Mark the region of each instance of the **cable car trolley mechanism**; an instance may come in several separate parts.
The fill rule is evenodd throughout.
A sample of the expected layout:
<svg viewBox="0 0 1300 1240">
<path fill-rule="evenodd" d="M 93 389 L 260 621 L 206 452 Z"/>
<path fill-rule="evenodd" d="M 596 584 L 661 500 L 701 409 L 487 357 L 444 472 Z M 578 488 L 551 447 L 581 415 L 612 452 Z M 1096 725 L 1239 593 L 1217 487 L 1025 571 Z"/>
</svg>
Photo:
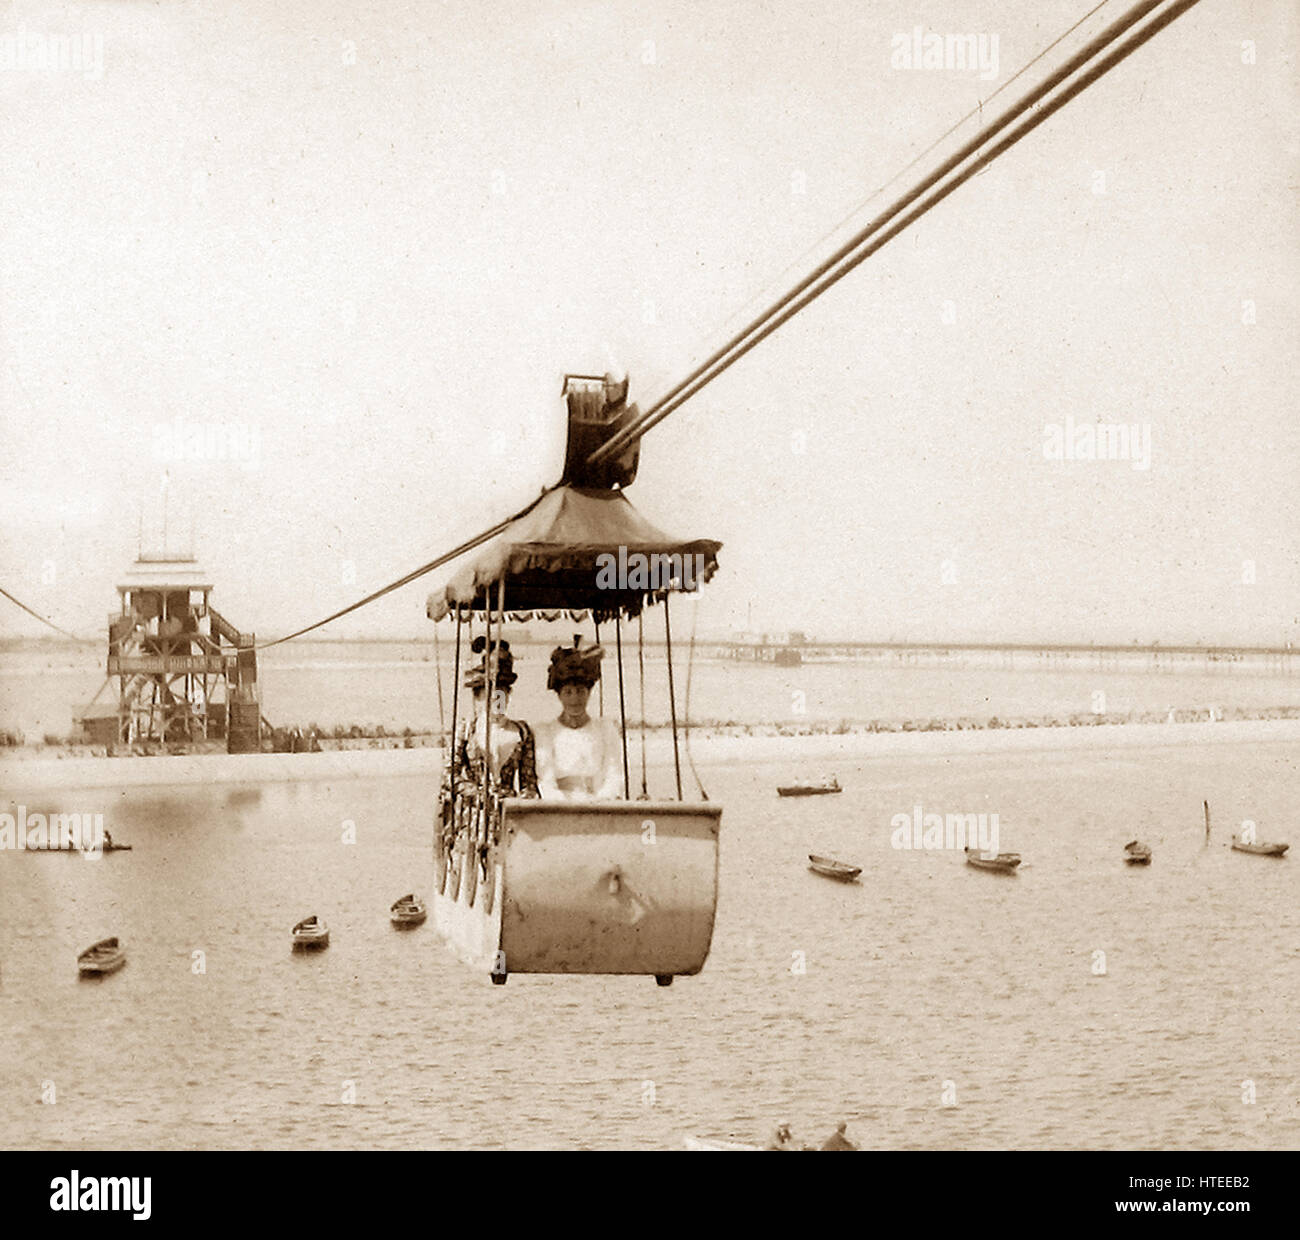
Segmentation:
<svg viewBox="0 0 1300 1240">
<path fill-rule="evenodd" d="M 674 539 L 656 528 L 635 509 L 621 489 L 635 478 L 638 444 L 599 468 L 586 466 L 586 458 L 636 414 L 626 402 L 627 382 L 568 375 L 564 386 L 570 432 L 564 477 L 481 548 L 475 559 L 428 599 L 429 618 L 454 620 L 456 634 L 451 739 L 434 826 L 434 918 L 437 931 L 461 960 L 503 984 L 511 973 L 650 974 L 665 986 L 676 976 L 699 973 L 710 949 L 716 905 L 720 805 L 683 799 L 674 693 L 669 600 L 674 593 L 695 591 L 716 572 L 718 541 Z M 486 702 L 515 680 L 508 645 L 500 640 L 506 618 L 555 618 L 593 618 L 599 644 L 601 625 L 614 627 L 622 778 L 612 766 L 600 788 L 572 794 L 543 777 L 536 795 L 521 795 L 513 759 L 498 767 L 493 760 L 493 709 L 488 705 L 473 729 L 466 729 L 459 695 L 465 644 L 482 659 L 468 677 Z M 662 607 L 677 799 L 648 799 L 643 721 L 639 795 L 633 799 L 624 685 L 624 626 L 636 620 L 638 665 L 644 678 L 644 611 Z M 579 645 L 557 653 L 572 664 L 601 653 Z M 472 771 L 460 759 L 466 736 L 472 736 L 479 759 Z M 550 688 L 560 689 L 554 658 Z M 597 719 L 613 746 L 615 731 Z"/>
</svg>

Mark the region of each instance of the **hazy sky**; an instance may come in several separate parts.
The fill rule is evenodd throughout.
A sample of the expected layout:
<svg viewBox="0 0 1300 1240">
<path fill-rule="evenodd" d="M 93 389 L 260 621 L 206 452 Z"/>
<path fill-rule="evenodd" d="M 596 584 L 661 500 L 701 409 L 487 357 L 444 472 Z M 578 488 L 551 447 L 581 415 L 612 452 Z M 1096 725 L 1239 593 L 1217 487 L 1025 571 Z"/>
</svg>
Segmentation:
<svg viewBox="0 0 1300 1240">
<path fill-rule="evenodd" d="M 563 451 L 562 373 L 625 367 L 642 402 L 678 374 L 737 309 L 784 272 L 911 158 L 1089 9 L 1091 0 L 956 3 L 772 2 L 333 4 L 320 0 L 211 4 L 14 4 L 0 19 L 0 583 L 66 628 L 99 634 L 144 522 L 159 527 L 165 470 L 172 547 L 193 541 L 227 617 L 267 639 L 320 617 L 513 511 L 558 477 Z M 1206 0 L 816 303 L 647 437 L 633 503 L 672 533 L 722 540 L 721 570 L 700 606 L 701 628 L 752 624 L 887 638 L 1269 642 L 1300 639 L 1300 436 L 1292 374 L 1298 322 L 1297 8 L 1288 0 Z M 894 35 L 926 32 L 997 35 L 997 73 L 892 66 Z M 1147 427 L 1150 460 L 1046 460 L 1046 427 L 1068 421 Z M 323 632 L 428 635 L 423 602 L 435 576 Z M 166 460 L 175 430 L 226 436 L 243 459 Z M 31 63 L 53 35 L 73 38 L 78 63 L 45 72 Z M 1124 7 L 1112 1 L 1048 60 L 1051 65 Z M 41 630 L 0 601 L 0 636 Z"/>
</svg>

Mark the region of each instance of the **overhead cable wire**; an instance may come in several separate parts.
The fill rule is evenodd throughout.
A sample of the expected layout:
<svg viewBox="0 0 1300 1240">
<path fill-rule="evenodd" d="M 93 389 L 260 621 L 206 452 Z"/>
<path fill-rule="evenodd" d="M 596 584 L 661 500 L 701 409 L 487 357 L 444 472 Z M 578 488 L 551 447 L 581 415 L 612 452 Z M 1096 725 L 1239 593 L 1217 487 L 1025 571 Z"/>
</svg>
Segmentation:
<svg viewBox="0 0 1300 1240">
<path fill-rule="evenodd" d="M 598 463 L 624 450 L 738 360 L 790 318 L 963 184 L 1193 5 L 1199 0 L 1178 0 L 1121 44 L 1120 39 L 1162 4 L 1164 0 L 1141 0 L 1052 74 L 983 129 L 919 184 L 861 229 L 809 274 L 625 427 L 589 456 L 589 463 Z M 1049 94 L 1094 59 L 1098 62 L 1050 100 Z M 984 153 L 944 184 L 944 179 L 985 148 Z M 988 147 L 990 140 L 1019 121 L 1005 138 Z"/>
<path fill-rule="evenodd" d="M 90 638 L 76 635 L 61 627 L 40 614 L 2 587 L 0 587 L 0 594 L 16 606 L 46 626 L 76 642 L 83 643 L 98 640 L 95 638 Z"/>
<path fill-rule="evenodd" d="M 351 613 L 431 572 L 488 541 L 506 529 L 516 520 L 536 505 L 534 500 L 514 514 L 500 521 L 488 529 L 466 540 L 454 548 L 392 582 L 322 619 L 270 642 L 258 643 L 257 650 L 265 649 L 291 641 Z"/>
<path fill-rule="evenodd" d="M 892 185 L 934 151 L 955 132 L 973 118 L 980 114 L 1002 93 L 1112 0 L 1100 0 L 1072 25 L 1049 43 L 996 88 L 992 93 L 950 126 L 877 188 L 859 202 L 834 225 L 792 259 L 778 274 L 732 313 L 705 339 L 712 339 L 771 291 L 778 282 L 808 259 Z"/>
</svg>

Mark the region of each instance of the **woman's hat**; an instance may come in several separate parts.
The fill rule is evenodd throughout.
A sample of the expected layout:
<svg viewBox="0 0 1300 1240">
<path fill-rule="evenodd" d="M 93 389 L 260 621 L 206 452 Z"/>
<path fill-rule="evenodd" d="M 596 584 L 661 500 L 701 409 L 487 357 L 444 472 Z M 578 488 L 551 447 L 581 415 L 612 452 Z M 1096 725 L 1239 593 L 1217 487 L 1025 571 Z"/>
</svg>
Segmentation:
<svg viewBox="0 0 1300 1240">
<path fill-rule="evenodd" d="M 495 686 L 500 690 L 508 690 L 514 685 L 518 678 L 513 669 L 513 660 L 508 641 L 492 642 Z M 473 639 L 470 651 L 481 655 L 479 661 L 465 672 L 463 679 L 464 686 L 474 691 L 483 688 L 487 685 L 487 640 L 481 635 Z"/>
<path fill-rule="evenodd" d="M 573 647 L 557 647 L 552 653 L 548 673 L 547 688 L 553 691 L 568 683 L 579 683 L 591 688 L 601 677 L 600 661 L 604 655 L 604 650 L 600 645 L 582 646 L 582 635 L 575 635 Z"/>
</svg>

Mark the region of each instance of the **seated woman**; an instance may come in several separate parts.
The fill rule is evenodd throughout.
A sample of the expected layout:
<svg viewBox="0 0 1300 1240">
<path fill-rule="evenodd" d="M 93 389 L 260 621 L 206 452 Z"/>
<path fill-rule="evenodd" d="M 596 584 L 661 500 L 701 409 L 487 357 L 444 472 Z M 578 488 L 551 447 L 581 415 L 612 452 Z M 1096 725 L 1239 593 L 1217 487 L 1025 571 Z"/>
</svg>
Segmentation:
<svg viewBox="0 0 1300 1240">
<path fill-rule="evenodd" d="M 464 685 L 473 692 L 474 713 L 458 727 L 452 755 L 451 772 L 458 797 L 474 797 L 481 794 L 485 763 L 494 789 L 499 796 L 535 797 L 539 796 L 536 771 L 534 734 L 527 723 L 510 719 L 506 713 L 511 689 L 517 679 L 508 642 L 495 643 L 494 692 L 488 697 L 486 639 L 479 635 L 472 643 L 471 650 L 482 655 L 478 663 L 464 674 Z M 489 708 L 491 712 L 490 739 L 487 726 Z"/>
<path fill-rule="evenodd" d="M 558 693 L 562 711 L 557 720 L 537 726 L 538 789 L 543 799 L 620 799 L 624 794 L 620 738 L 613 724 L 601 718 L 591 718 L 586 711 L 591 690 L 600 677 L 600 662 L 604 652 L 600 646 L 582 647 L 580 636 L 575 636 L 573 647 L 554 649 L 548 673 L 548 688 Z"/>
</svg>

